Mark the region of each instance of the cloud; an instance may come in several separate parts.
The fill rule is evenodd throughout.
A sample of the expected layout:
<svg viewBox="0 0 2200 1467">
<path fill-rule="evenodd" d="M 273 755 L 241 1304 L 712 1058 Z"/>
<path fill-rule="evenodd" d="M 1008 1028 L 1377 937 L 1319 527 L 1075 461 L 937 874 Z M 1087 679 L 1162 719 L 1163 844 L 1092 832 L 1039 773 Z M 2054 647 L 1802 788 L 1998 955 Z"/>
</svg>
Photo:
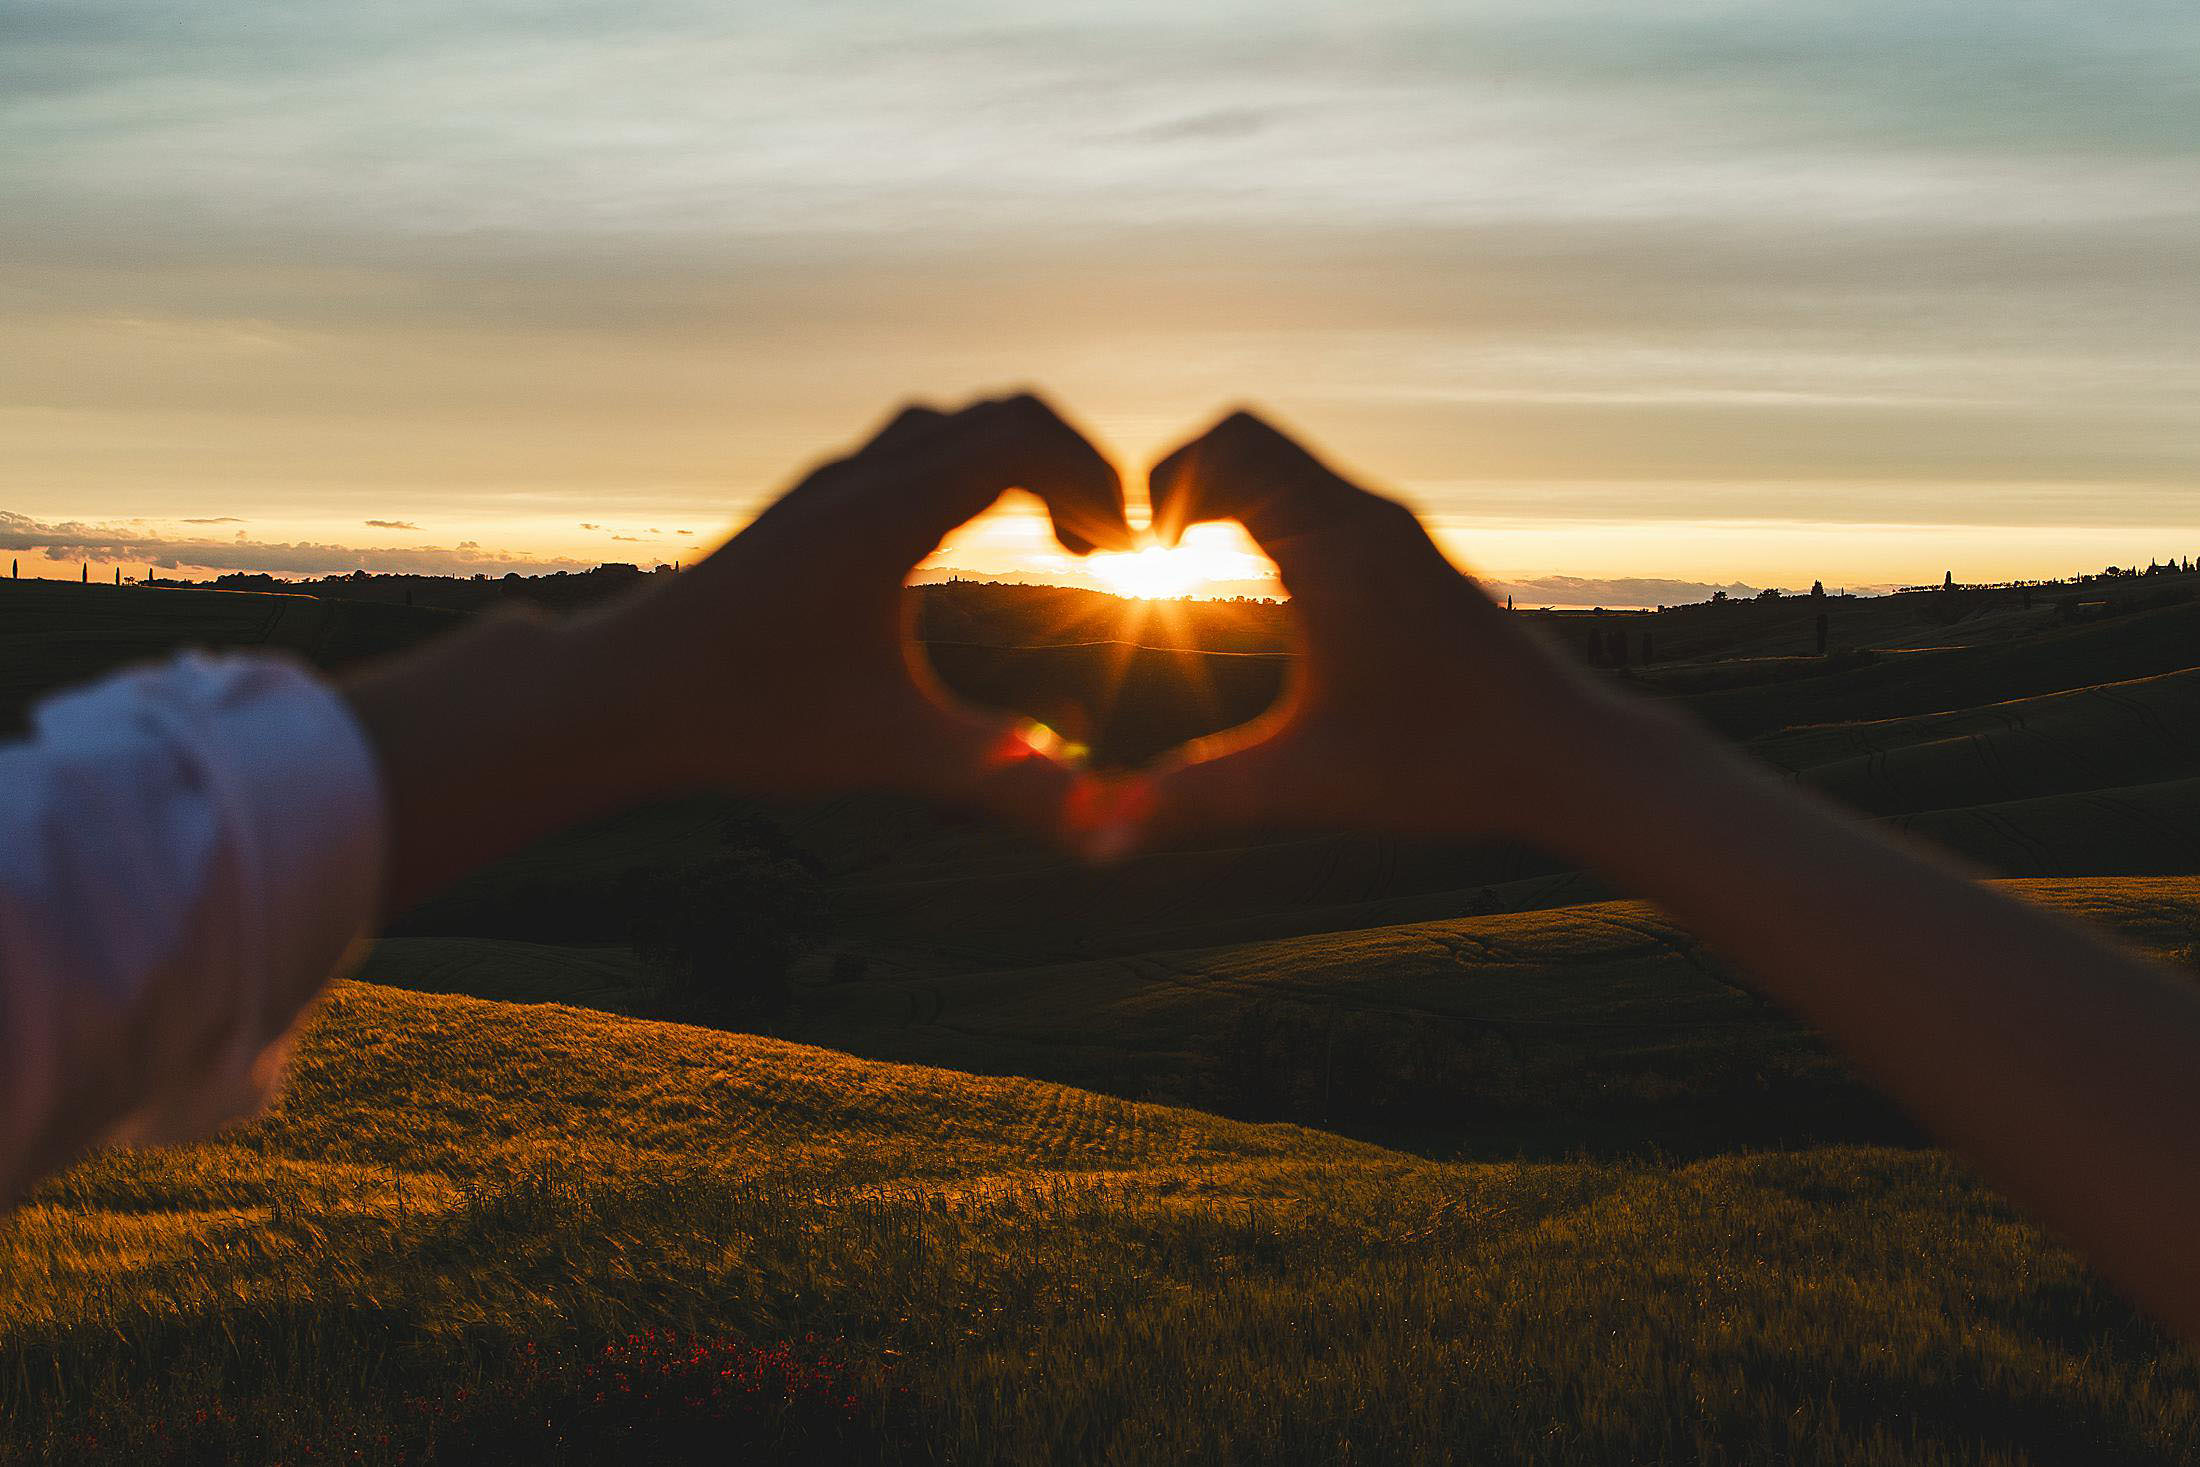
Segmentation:
<svg viewBox="0 0 2200 1467">
<path fill-rule="evenodd" d="M 695 533 L 689 529 L 677 529 L 674 533 L 681 536 L 691 536 Z"/>
<path fill-rule="evenodd" d="M 1266 129 L 1276 118 L 1270 109 L 1255 107 L 1231 107 L 1197 112 L 1132 129 L 1128 136 L 1136 140 L 1161 143 L 1233 140 L 1247 137 Z"/>
<path fill-rule="evenodd" d="M 420 527 L 414 523 L 405 521 L 374 519 L 369 519 L 363 522 L 368 527 L 382 529 L 417 531 Z"/>
<path fill-rule="evenodd" d="M 1857 495 L 1810 480 L 1949 483 L 1929 513 L 2034 524 L 2001 485 L 2063 480 L 2123 522 L 2169 521 L 2200 468 L 2200 115 L 2191 0 L 2084 6 L 2005 0 L 1708 0 L 1666 7 L 1597 0 L 1366 7 L 1127 0 L 1079 15 L 999 0 L 935 7 L 725 7 L 675 0 L 435 7 L 96 0 L 0 8 L 0 252 L 31 275 L 0 306 L 6 401 L 38 406 L 11 435 L 12 477 L 137 507 L 144 483 L 174 483 L 172 504 L 231 502 L 315 463 L 342 518 L 446 476 L 452 522 L 511 513 L 517 481 L 555 502 L 706 514 L 703 482 L 746 497 L 918 380 L 971 388 L 1023 374 L 1084 385 L 1102 426 L 1160 421 L 1230 397 L 1270 402 L 1394 484 L 1477 472 L 1520 485 L 1592 480 L 1648 484 L 1647 519 L 1708 480 L 1766 481 L 1768 514 L 1853 519 Z"/>
<path fill-rule="evenodd" d="M 640 537 L 618 534 L 613 534 L 610 538 L 615 541 L 634 543 L 640 543 Z"/>
<path fill-rule="evenodd" d="M 241 518 L 233 516 L 185 518 L 180 523 L 202 525 L 231 524 L 245 523 Z"/>
<path fill-rule="evenodd" d="M 0 510 L 0 550 L 38 551 L 51 561 L 140 562 L 163 569 L 260 572 L 284 576 L 319 576 L 363 569 L 371 572 L 458 576 L 512 570 L 531 573 L 589 570 L 593 562 L 553 558 L 538 558 L 482 549 L 475 541 L 464 541 L 459 546 L 359 547 L 310 542 L 265 542 L 242 536 L 234 540 L 152 535 L 132 526 L 75 522 L 43 522 L 16 512 Z"/>
<path fill-rule="evenodd" d="M 604 528 L 602 525 L 588 522 L 581 522 L 579 528 L 589 531 L 597 531 Z"/>
</svg>

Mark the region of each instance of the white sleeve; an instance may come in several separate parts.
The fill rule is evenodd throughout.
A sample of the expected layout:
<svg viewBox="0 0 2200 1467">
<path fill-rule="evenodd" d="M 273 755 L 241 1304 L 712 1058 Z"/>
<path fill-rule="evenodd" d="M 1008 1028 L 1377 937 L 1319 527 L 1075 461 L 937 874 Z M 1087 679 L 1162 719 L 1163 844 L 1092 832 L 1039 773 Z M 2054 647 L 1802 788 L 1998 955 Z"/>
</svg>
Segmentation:
<svg viewBox="0 0 2200 1467">
<path fill-rule="evenodd" d="M 295 1019 L 374 918 L 383 851 L 384 812 L 375 757 L 345 701 L 303 665 L 281 656 L 188 654 L 56 696 L 37 708 L 28 740 L 0 745 L 0 1206 L 13 1201 L 38 1178 L 100 1140 L 182 1140 L 257 1109 L 271 1092 Z"/>
</svg>

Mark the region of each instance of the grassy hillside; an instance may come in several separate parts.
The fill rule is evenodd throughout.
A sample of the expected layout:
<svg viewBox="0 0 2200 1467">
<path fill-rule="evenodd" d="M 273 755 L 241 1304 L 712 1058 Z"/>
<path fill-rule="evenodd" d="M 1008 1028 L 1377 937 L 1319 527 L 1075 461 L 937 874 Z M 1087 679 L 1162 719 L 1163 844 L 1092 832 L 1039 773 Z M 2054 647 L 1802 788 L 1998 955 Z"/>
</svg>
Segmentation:
<svg viewBox="0 0 2200 1467">
<path fill-rule="evenodd" d="M 2200 668 L 2185 668 L 2158 675 L 1905 717 L 1799 727 L 1752 741 L 1751 752 L 1851 805 L 1876 815 L 1949 808 L 2175 779 L 2200 773 L 2200 746 L 2189 735 L 2200 723 Z"/>
<path fill-rule="evenodd" d="M 1661 914 L 1643 904 L 1609 902 L 1507 914 L 1416 920 L 1036 967 L 941 973 L 895 973 L 815 991 L 789 1029 L 864 1054 L 1031 1075 L 1235 1113 L 1347 1126 L 1487 1153 L 1658 1145 L 1673 1149 L 1907 1136 L 1893 1112 L 1828 1056 L 1812 1035 Z M 2120 933 L 2135 945 L 2185 963 L 2200 940 L 2200 879 L 2082 879 L 2012 882 L 2015 893 Z"/>
<path fill-rule="evenodd" d="M 2186 600 L 2125 615 L 2072 625 L 2047 623 L 2018 636 L 1936 649 L 1890 651 L 1867 663 L 1815 676 L 1696 694 L 1687 701 L 1698 715 L 1728 735 L 1749 739 L 1787 727 L 1907 716 L 1978 706 L 2191 668 L 2200 639 L 2200 601 Z"/>
<path fill-rule="evenodd" d="M 2058 1247 L 1938 1153 L 1806 1030 L 1656 912 L 1534 852 L 1313 831 L 1230 834 L 1089 871 L 1019 835 L 913 802 L 864 796 L 783 809 L 699 799 L 632 811 L 540 843 L 406 914 L 320 1014 L 277 1111 L 206 1146 L 89 1159 L 0 1227 L 0 1459 L 62 1462 L 395 1461 L 2091 1463 L 2200 1461 L 2200 1357 L 2149 1328 Z M 2007 876 L 2017 891 L 2200 969 L 2200 577 L 2101 582 L 2063 596 L 1989 591 L 1708 605 L 1624 618 L 1658 660 L 1607 673 L 1691 708 L 1793 779 Z M 1166 615 L 1083 593 L 954 585 L 918 596 L 940 674 L 967 696 L 1038 714 L 1127 761 L 1258 712 L 1289 676 L 1287 612 L 1253 605 Z M 185 641 L 289 647 L 329 667 L 436 632 L 501 588 L 334 582 L 319 597 L 0 583 L 0 721 L 45 687 Z M 817 902 L 768 1039 L 655 1021 L 700 1009 L 637 928 L 659 877 L 761 870 L 772 877 L 716 876 L 715 899 L 761 923 Z M 1587 613 L 1539 619 L 1577 653 L 1622 621 Z"/>
<path fill-rule="evenodd" d="M 2179 1462 L 2200 1450 L 2200 1361 L 2136 1320 L 2038 1231 L 1932 1153 L 1843 1147 L 1687 1162 L 1444 1163 L 1297 1128 L 1253 1126 L 1041 1084 L 874 1063 L 773 1041 L 615 1018 L 345 985 L 308 1035 L 291 1090 L 271 1117 L 208 1146 L 102 1156 L 51 1183 L 0 1229 L 0 1401 L 16 1456 L 36 1460 L 595 1461 L 616 1450 L 652 1460 L 720 1460 L 747 1443 L 780 1460 L 1413 1461 Z"/>
</svg>

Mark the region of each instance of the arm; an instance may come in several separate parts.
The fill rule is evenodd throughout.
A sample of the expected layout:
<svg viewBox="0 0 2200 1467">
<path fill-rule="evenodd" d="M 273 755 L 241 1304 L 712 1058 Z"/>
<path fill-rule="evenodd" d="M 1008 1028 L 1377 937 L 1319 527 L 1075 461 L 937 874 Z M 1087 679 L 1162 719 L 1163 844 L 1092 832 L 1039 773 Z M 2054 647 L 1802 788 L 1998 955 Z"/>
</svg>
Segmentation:
<svg viewBox="0 0 2200 1467">
<path fill-rule="evenodd" d="M 127 672 L 47 700 L 35 712 L 31 738 L 0 748 L 0 1206 L 13 1201 L 36 1178 L 98 1140 L 173 1140 L 257 1107 L 273 1083 L 293 1018 L 367 924 L 379 875 L 381 811 L 372 757 L 339 697 L 301 665 L 280 658 L 192 656 Z"/>
<path fill-rule="evenodd" d="M 1239 516 L 1276 560 L 1301 614 L 1306 645 L 1302 678 L 1287 702 L 1256 727 L 1201 745 L 1151 784 L 1117 791 L 1115 817 L 1161 829 L 1227 822 L 1311 821 L 1368 824 L 1424 835 L 1509 835 L 1559 850 L 1653 900 L 1753 972 L 1769 992 L 1818 1026 L 1933 1131 L 2074 1242 L 2120 1287 L 2189 1333 L 2200 1334 L 2200 1258 L 2190 1244 L 2200 1200 L 2200 991 L 2117 946 L 1991 888 L 1770 775 L 1673 712 L 1590 682 L 1451 568 L 1403 509 L 1359 489 L 1266 425 L 1237 414 L 1154 470 L 1157 513 L 1176 529 L 1201 518 Z"/>
<path fill-rule="evenodd" d="M 950 415 L 911 407 L 855 453 L 817 468 L 732 542 L 693 569 L 583 617 L 504 615 L 353 675 L 343 688 L 379 757 L 391 816 L 384 912 L 398 912 L 460 874 L 561 826 L 649 798 L 710 788 L 786 796 L 890 788 L 974 806 L 1051 831 L 1071 775 L 1017 737 L 1013 721 L 953 706 L 909 653 L 902 588 L 910 571 L 952 530 L 1013 486 L 1031 489 L 1047 503 L 1060 541 L 1074 552 L 1129 543 L 1118 476 L 1092 446 L 1035 397 L 984 402 Z"/>
<path fill-rule="evenodd" d="M 1034 398 L 1017 396 L 948 414 L 913 407 L 852 455 L 819 468 L 706 563 L 581 618 L 500 615 L 351 675 L 337 689 L 275 657 L 192 658 L 119 676 L 44 705 L 34 740 L 0 749 L 0 1206 L 99 1139 L 181 1139 L 256 1108 L 275 1081 L 291 1027 L 356 936 L 465 871 L 562 825 L 648 797 L 711 788 L 783 795 L 887 787 L 985 807 L 1051 829 L 1071 775 L 1018 736 L 1013 724 L 950 705 L 910 655 L 901 619 L 903 580 L 944 534 L 1015 485 L 1041 494 L 1067 549 L 1128 543 L 1116 474 L 1086 441 Z"/>
<path fill-rule="evenodd" d="M 1565 807 L 1543 838 L 1661 905 L 1759 977 L 1764 989 L 1823 1030 L 1896 1099 L 2018 1201 L 2070 1238 L 2112 1281 L 2190 1335 L 2200 1333 L 2200 1257 L 2192 1243 L 2200 1202 L 2200 991 L 2109 941 L 1997 890 L 1753 767 L 1700 730 L 1657 707 L 1629 706 L 1600 728 L 1590 770 L 1632 765 L 1636 780 Z"/>
</svg>

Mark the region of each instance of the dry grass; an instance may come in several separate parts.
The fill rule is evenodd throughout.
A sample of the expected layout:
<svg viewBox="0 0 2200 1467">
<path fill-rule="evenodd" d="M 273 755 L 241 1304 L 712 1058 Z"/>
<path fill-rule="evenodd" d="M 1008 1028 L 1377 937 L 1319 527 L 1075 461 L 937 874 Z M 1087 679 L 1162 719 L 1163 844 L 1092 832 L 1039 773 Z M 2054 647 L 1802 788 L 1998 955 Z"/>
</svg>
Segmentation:
<svg viewBox="0 0 2200 1467">
<path fill-rule="evenodd" d="M 522 1347 L 584 1352 L 643 1327 L 769 1342 L 816 1334 L 884 1387 L 863 1397 L 861 1450 L 911 1460 L 2182 1461 L 2200 1449 L 2200 1364 L 2134 1319 L 2064 1253 L 1934 1154 L 1851 1147 L 1694 1162 L 1439 1163 L 1292 1127 L 1250 1125 L 1038 1083 L 868 1062 L 801 1046 L 552 1007 L 524 1007 L 344 985 L 321 1013 L 289 1094 L 271 1117 L 204 1147 L 97 1157 L 45 1187 L 7 1227 L 0 1379 L 10 1444 L 24 1460 L 161 1459 L 149 1425 L 219 1408 L 229 1448 L 272 1459 L 431 1460 L 456 1448 L 419 1401 L 505 1379 Z"/>
</svg>

